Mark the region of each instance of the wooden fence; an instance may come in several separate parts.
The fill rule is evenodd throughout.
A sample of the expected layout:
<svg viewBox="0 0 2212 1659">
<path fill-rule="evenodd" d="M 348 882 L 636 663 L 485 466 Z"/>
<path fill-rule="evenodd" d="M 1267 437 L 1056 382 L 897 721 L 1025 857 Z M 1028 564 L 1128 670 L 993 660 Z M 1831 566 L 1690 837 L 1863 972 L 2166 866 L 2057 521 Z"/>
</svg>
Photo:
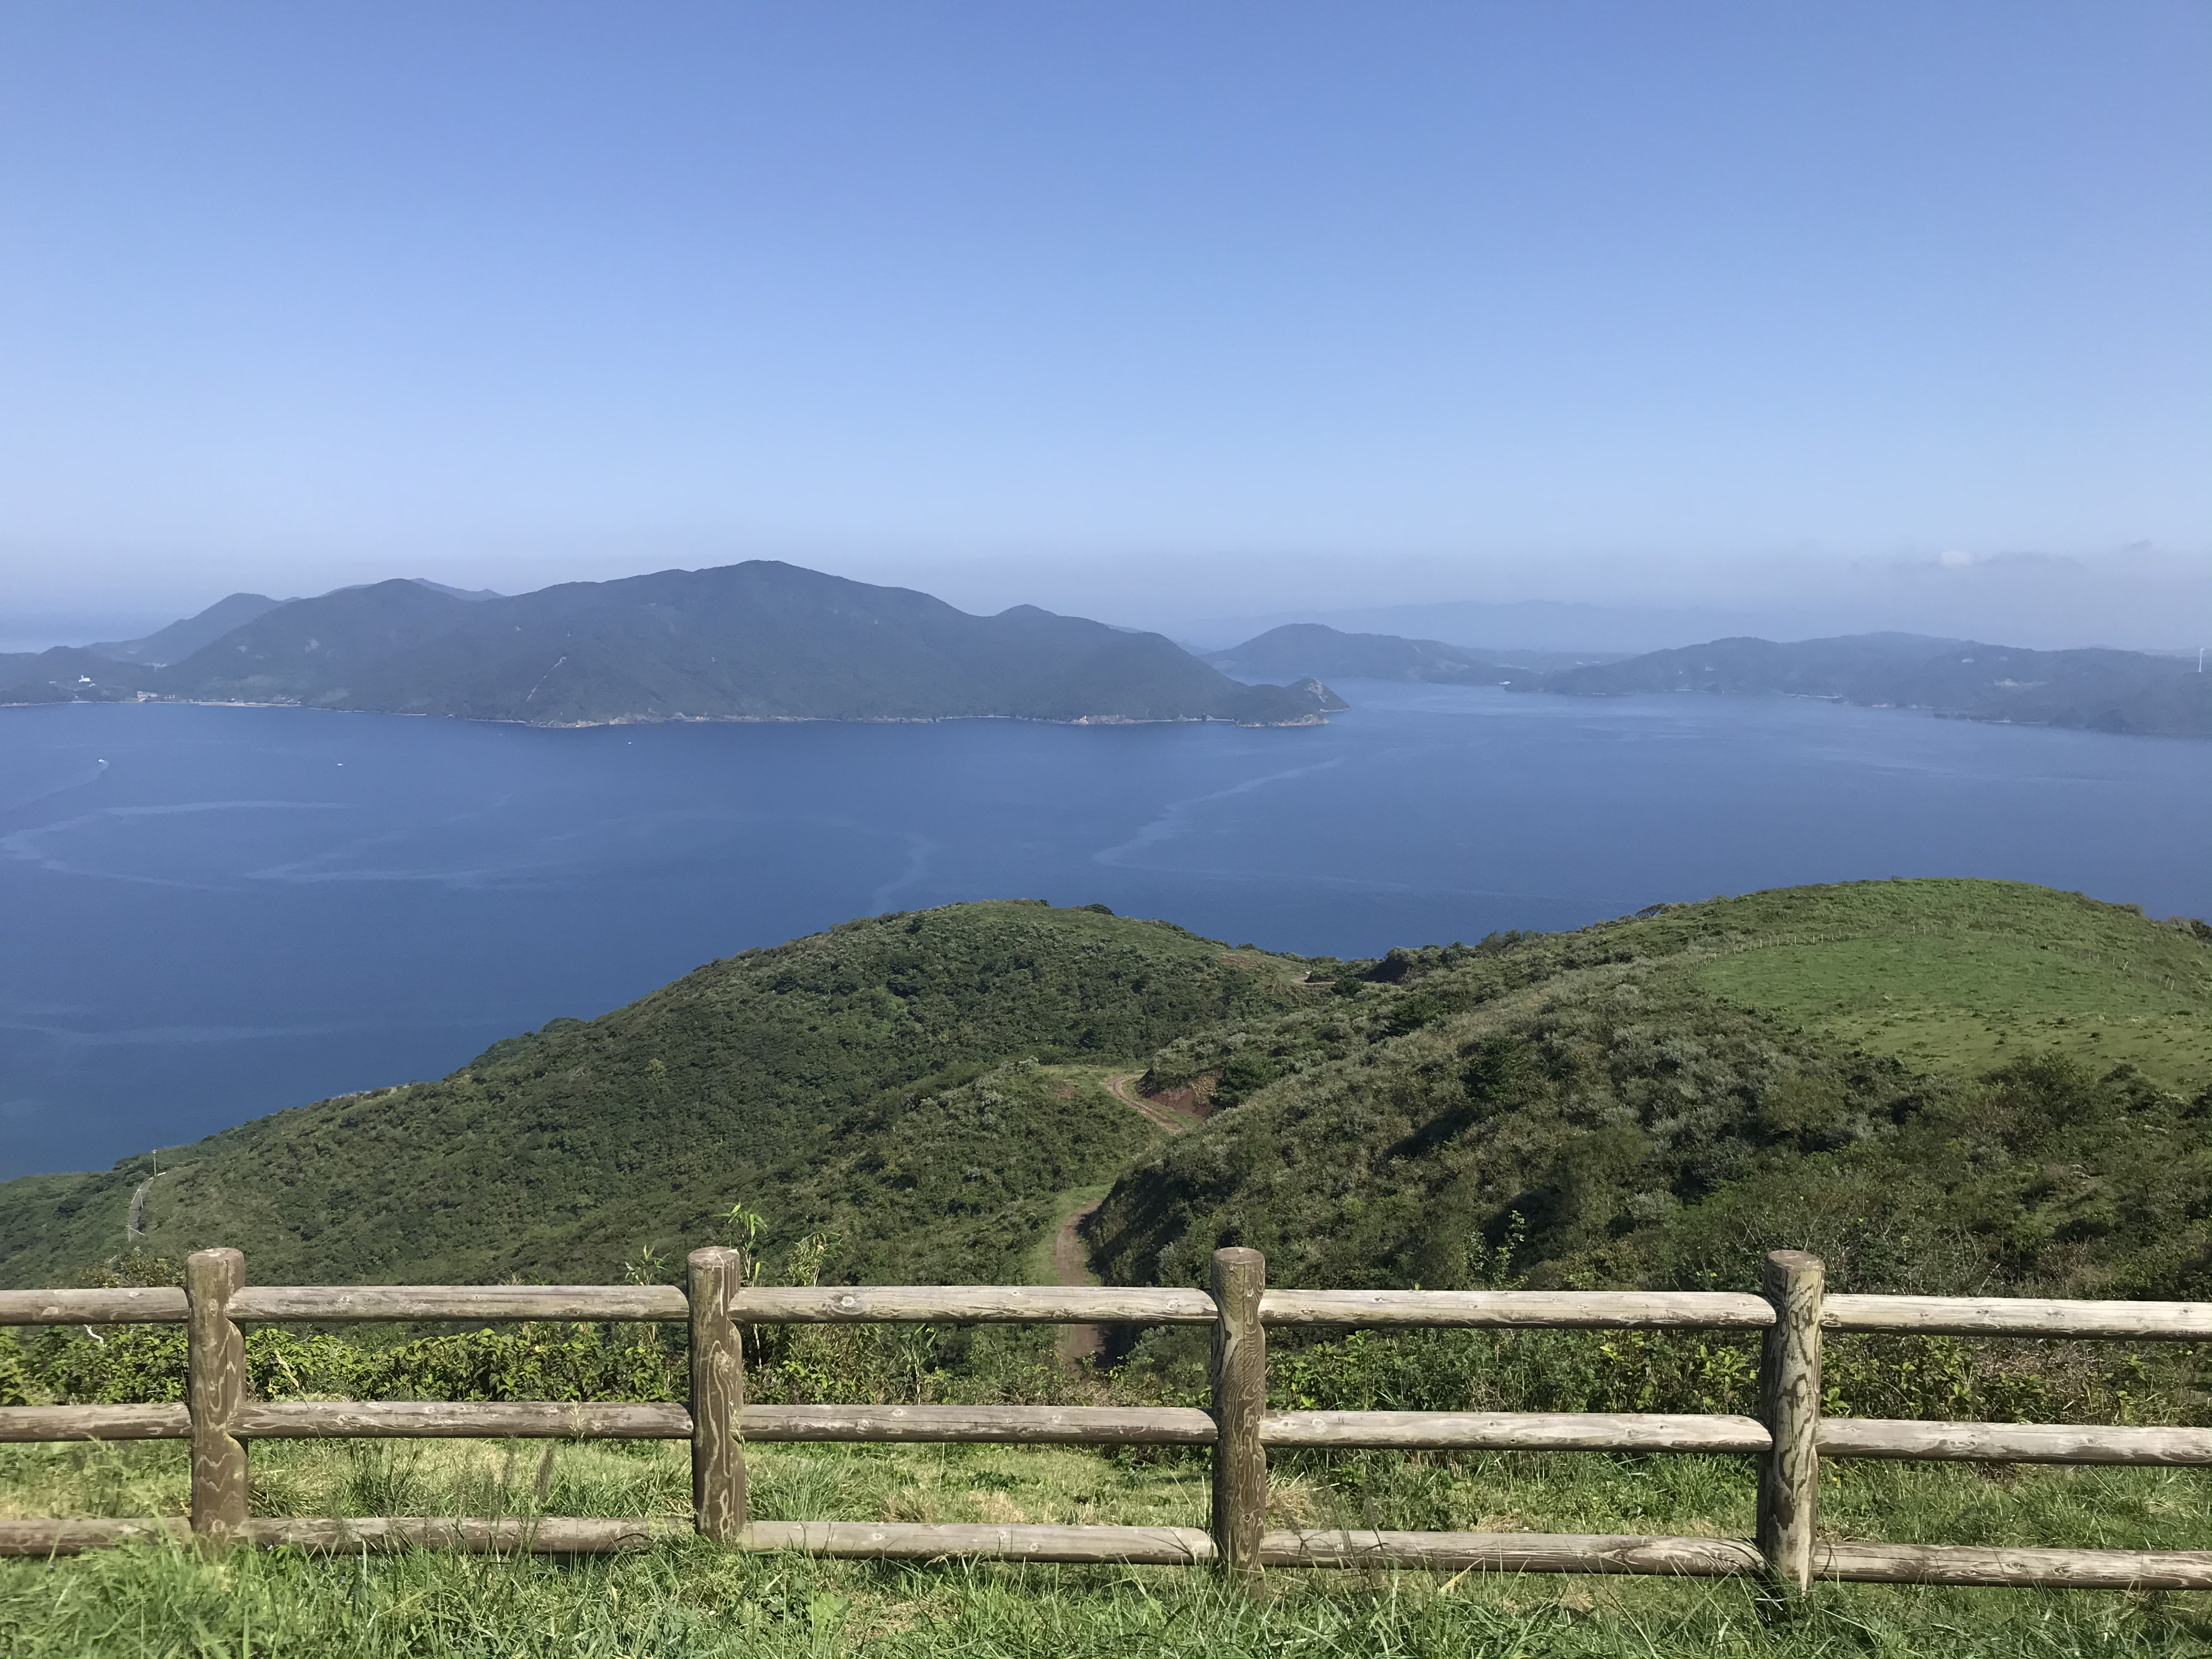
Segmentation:
<svg viewBox="0 0 2212 1659">
<path fill-rule="evenodd" d="M 1270 1568 L 1350 1566 L 1722 1576 L 1759 1573 L 1787 1594 L 1820 1580 L 2103 1588 L 2212 1589 L 2212 1551 L 2152 1553 L 1838 1542 L 1817 1536 L 1818 1468 L 1823 1456 L 2212 1466 L 2212 1430 L 1821 1418 L 1820 1343 L 1825 1330 L 2047 1338 L 2212 1340 L 2212 1304 L 1824 1294 L 1820 1261 L 1797 1251 L 1768 1255 L 1762 1293 L 1267 1290 L 1257 1251 L 1218 1250 L 1210 1289 L 750 1286 L 739 1252 L 715 1248 L 690 1256 L 688 1291 L 668 1287 L 252 1287 L 235 1249 L 195 1252 L 183 1288 L 0 1292 L 0 1324 L 185 1323 L 189 1334 L 185 1404 L 0 1407 L 0 1442 L 185 1439 L 191 1443 L 190 1519 L 0 1521 L 0 1555 L 52 1556 L 146 1535 L 348 1551 L 404 1546 L 568 1553 L 623 1551 L 685 1530 L 741 1548 L 799 1550 L 830 1557 L 1211 1565 L 1248 1583 Z M 1265 1403 L 1268 1327 L 1756 1330 L 1763 1333 L 1759 1416 L 1269 1411 Z M 1268 1529 L 1266 1521 L 1269 1447 L 1598 1450 L 1746 1455 L 1759 1461 L 1754 1539 L 1662 1536 Z M 745 1405 L 740 1326 L 900 1321 L 1194 1324 L 1212 1327 L 1212 1407 Z M 755 1522 L 747 1513 L 745 1441 L 954 1442 L 1210 1446 L 1213 1495 L 1210 1528 Z M 690 1326 L 690 1404 L 335 1402 L 256 1403 L 246 1396 L 241 1322 L 681 1321 Z M 251 1518 L 247 1505 L 247 1447 L 254 1439 L 344 1437 L 688 1439 L 695 1496 L 690 1522 L 598 1519 Z"/>
</svg>

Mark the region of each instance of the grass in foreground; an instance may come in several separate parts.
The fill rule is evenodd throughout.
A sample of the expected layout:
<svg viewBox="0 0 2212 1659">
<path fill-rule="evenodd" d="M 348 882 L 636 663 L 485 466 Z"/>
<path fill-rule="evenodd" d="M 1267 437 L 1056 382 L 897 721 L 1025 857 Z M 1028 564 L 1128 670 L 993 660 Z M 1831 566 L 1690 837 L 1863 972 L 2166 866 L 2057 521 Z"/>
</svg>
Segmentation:
<svg viewBox="0 0 2212 1659">
<path fill-rule="evenodd" d="M 2014 1655 L 2212 1653 L 2212 1595 L 1826 1587 L 1810 1615 L 1777 1620 L 1751 1583 L 1375 1572 L 1277 1574 L 1257 1604 L 1223 1590 L 1206 1571 L 852 1563 L 735 1554 L 685 1540 L 631 1557 L 575 1562 L 429 1554 L 325 1559 L 242 1552 L 216 1564 L 159 1546 L 0 1566 L 0 1651 L 29 1659 L 422 1656 L 426 1659 L 647 1659 L 647 1656 L 1348 1655 L 1411 1656 Z M 1346 1455 L 1280 1461 L 1273 1516 L 1279 1524 L 1741 1534 L 1749 1526 L 1750 1465 L 1729 1459 Z M 750 1455 L 756 1511 L 764 1517 L 1202 1523 L 1207 1481 L 1202 1461 L 1103 1455 L 1077 1449 L 759 1447 Z M 257 1447 L 255 1508 L 266 1513 L 682 1514 L 689 1498 L 681 1449 L 466 1443 L 338 1443 Z M 1826 1522 L 1840 1535 L 1921 1540 L 2184 1547 L 2202 1542 L 2212 1521 L 2212 1484 L 2191 1471 L 1924 1469 L 1858 1464 L 1835 1468 L 1824 1492 Z M 177 1513 L 185 1492 L 181 1447 L 8 1448 L 0 1457 L 0 1513 Z"/>
</svg>

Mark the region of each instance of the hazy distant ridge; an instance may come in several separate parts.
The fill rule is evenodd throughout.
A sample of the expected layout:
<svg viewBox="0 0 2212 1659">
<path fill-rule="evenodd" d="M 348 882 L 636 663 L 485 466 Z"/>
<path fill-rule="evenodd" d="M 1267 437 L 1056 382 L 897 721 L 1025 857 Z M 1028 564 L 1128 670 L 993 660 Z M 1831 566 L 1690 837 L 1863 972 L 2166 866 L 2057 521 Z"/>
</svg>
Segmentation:
<svg viewBox="0 0 2212 1659">
<path fill-rule="evenodd" d="M 2043 651 L 1885 632 L 1782 643 L 1753 638 L 1731 638 L 1618 660 L 1543 671 L 1489 660 L 1443 642 L 1340 631 L 1318 623 L 1279 626 L 1237 647 L 1208 653 L 1208 659 L 1231 672 L 1506 685 L 1511 690 L 1595 696 L 1679 691 L 1802 696 L 1870 706 L 1924 708 L 1946 716 L 2147 735 L 2212 737 L 2212 678 L 2183 659 L 2104 648 Z"/>
<path fill-rule="evenodd" d="M 696 571 L 669 571 L 611 582 L 566 584 L 522 595 L 464 594 L 423 581 L 396 580 L 268 606 L 165 668 L 154 660 L 155 641 L 190 634 L 201 617 L 126 647 L 106 647 L 0 659 L 0 703 L 176 699 L 442 715 L 557 726 L 681 719 L 923 720 L 990 715 L 1066 721 L 1227 720 L 1251 725 L 1304 724 L 1341 705 L 1322 686 L 1243 685 L 1163 637 L 1020 605 L 994 617 L 975 617 L 919 592 L 857 583 L 773 561 Z M 258 598 L 235 595 L 218 610 Z"/>
<path fill-rule="evenodd" d="M 1384 635 L 1346 633 L 1320 623 L 1293 623 L 1278 627 L 1231 648 L 1206 653 L 1206 659 L 1232 674 L 1254 677 L 1318 676 L 1467 684 L 1498 684 L 1517 671 L 1482 659 L 1461 647 L 1436 641 L 1407 639 Z"/>
<path fill-rule="evenodd" d="M 1875 634 L 1782 643 L 1741 637 L 1553 673 L 1534 686 L 1517 680 L 1514 687 L 1588 696 L 1664 691 L 1792 694 L 1868 705 L 1922 708 L 1948 716 L 2149 735 L 2212 736 L 2212 679 L 2186 660 L 2108 648 L 2043 651 L 1896 634 Z"/>
</svg>

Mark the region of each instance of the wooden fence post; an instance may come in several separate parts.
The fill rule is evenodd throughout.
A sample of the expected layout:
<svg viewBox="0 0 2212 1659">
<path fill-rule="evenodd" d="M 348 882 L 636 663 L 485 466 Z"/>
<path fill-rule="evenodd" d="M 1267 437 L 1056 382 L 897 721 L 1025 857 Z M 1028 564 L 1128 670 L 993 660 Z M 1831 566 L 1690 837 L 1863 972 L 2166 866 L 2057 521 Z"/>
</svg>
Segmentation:
<svg viewBox="0 0 2212 1659">
<path fill-rule="evenodd" d="M 187 1394 L 191 1454 L 191 1528 L 201 1548 L 213 1553 L 223 1549 L 243 1534 L 247 1514 L 248 1480 L 247 1449 L 233 1429 L 244 1403 L 246 1380 L 243 1336 L 228 1313 L 228 1300 L 244 1284 L 243 1254 L 231 1248 L 193 1251 L 186 1260 L 185 1290 L 187 1308 Z"/>
<path fill-rule="evenodd" d="M 1232 1581 L 1255 1589 L 1261 1574 L 1260 1546 L 1265 1525 L 1267 1493 L 1267 1463 L 1260 1433 L 1266 1398 L 1265 1336 L 1258 1310 L 1266 1279 L 1264 1257 L 1255 1249 L 1229 1247 L 1213 1254 L 1211 1287 L 1217 1308 L 1211 1358 L 1212 1409 L 1218 1433 L 1212 1457 L 1212 1529 L 1219 1565 Z"/>
<path fill-rule="evenodd" d="M 739 1334 L 730 1310 L 731 1299 L 745 1282 L 745 1258 L 741 1249 L 711 1246 L 689 1255 L 690 1349 L 690 1401 L 696 1531 L 699 1536 L 722 1541 L 734 1540 L 747 1525 L 747 1489 L 740 1426 L 745 1386 Z"/>
<path fill-rule="evenodd" d="M 1775 1323 L 1765 1332 L 1760 1376 L 1761 1415 L 1772 1440 L 1760 1472 L 1757 1510 L 1757 1542 L 1773 1584 L 1789 1596 L 1802 1596 L 1810 1588 L 1817 1510 L 1819 1470 L 1816 1446 L 1821 1389 L 1820 1352 L 1824 1268 L 1820 1260 L 1802 1251 L 1771 1251 L 1765 1259 L 1762 1291 L 1775 1310 Z"/>
</svg>

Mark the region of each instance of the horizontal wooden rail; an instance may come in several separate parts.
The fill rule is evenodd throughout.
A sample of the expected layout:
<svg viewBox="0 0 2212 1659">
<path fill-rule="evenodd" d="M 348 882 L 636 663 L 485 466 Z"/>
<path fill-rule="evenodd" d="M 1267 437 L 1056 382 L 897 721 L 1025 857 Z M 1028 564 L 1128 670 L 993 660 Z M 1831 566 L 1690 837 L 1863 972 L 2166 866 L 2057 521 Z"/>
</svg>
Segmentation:
<svg viewBox="0 0 2212 1659">
<path fill-rule="evenodd" d="M 1261 1423 L 1263 1444 L 1283 1447 L 1582 1450 L 1726 1454 L 1765 1453 L 1772 1444 L 1768 1430 L 1755 1419 L 1713 1415 L 1484 1413 L 1307 1411 L 1267 1414 Z"/>
<path fill-rule="evenodd" d="M 171 1287 L 107 1289 L 0 1291 L 0 1326 L 67 1324 L 183 1323 L 186 1316 L 186 1300 L 183 1290 Z"/>
<path fill-rule="evenodd" d="M 1771 1437 L 1755 1419 L 1716 1415 L 1377 1412 L 1282 1412 L 1261 1419 L 1262 1443 L 1282 1448 L 1593 1451 L 1742 1455 L 1766 1452 Z M 741 1409 L 741 1436 L 754 1442 L 804 1442 L 1212 1444 L 1213 1419 L 1197 1408 L 956 1406 L 757 1405 Z M 234 1431 L 246 1439 L 365 1437 L 687 1439 L 693 1431 L 690 1412 L 677 1403 L 302 1401 L 253 1404 L 242 1408 Z M 2185 1467 L 2212 1467 L 2212 1429 L 1826 1418 L 1817 1435 L 1820 1453 L 1833 1457 Z M 187 1407 L 161 1404 L 0 1407 L 0 1443 L 188 1438 Z"/>
<path fill-rule="evenodd" d="M 1598 1573 L 1717 1577 L 1759 1572 L 1764 1565 L 1759 1550 L 1747 1540 L 1665 1536 L 1374 1531 L 1270 1531 L 1262 1535 L 1262 1565 L 1282 1567 L 1398 1567 L 1460 1571 L 1477 1570 L 1522 1572 Z"/>
<path fill-rule="evenodd" d="M 2130 1589 L 2212 1589 L 2212 1552 L 2144 1552 L 1830 1542 L 1815 1547 L 1815 1574 L 1820 1578 L 1837 1581 L 1989 1587 Z"/>
<path fill-rule="evenodd" d="M 90 1550 L 131 1542 L 163 1540 L 184 1543 L 192 1537 L 188 1523 L 183 1517 L 122 1518 L 0 1519 L 0 1558 L 19 1557 L 45 1558 L 75 1555 Z"/>
<path fill-rule="evenodd" d="M 1763 1292 L 1267 1291 L 1256 1251 L 1216 1252 L 1213 1288 L 747 1285 L 742 1254 L 717 1248 L 692 1253 L 689 1291 L 668 1286 L 250 1286 L 235 1250 L 195 1252 L 185 1288 L 0 1291 L 0 1325 L 187 1323 L 187 1403 L 0 1407 L 0 1443 L 191 1439 L 192 1519 L 0 1520 L 0 1555 L 53 1556 L 140 1538 L 343 1552 L 411 1547 L 582 1555 L 636 1549 L 688 1531 L 741 1548 L 874 1559 L 978 1559 L 1217 1566 L 1248 1587 L 1268 1567 L 1366 1567 L 1721 1576 L 1759 1572 L 1784 1595 L 1821 1579 L 1973 1585 L 2212 1589 L 2212 1553 L 1904 1545 L 1820 1540 L 1814 1528 L 1822 1456 L 2212 1467 L 2212 1429 L 1821 1418 L 1819 1353 L 1823 1330 L 2004 1337 L 2212 1340 L 2212 1304 L 1825 1294 L 1819 1261 L 1791 1251 L 1769 1255 Z M 1762 1330 L 1761 1415 L 1264 1410 L 1266 1327 Z M 1757 1540 L 1629 1535 L 1265 1530 L 1267 1449 L 1365 1448 L 1706 1454 L 1761 1460 Z M 878 1322 L 1196 1324 L 1212 1327 L 1212 1408 L 744 1403 L 742 1326 Z M 1215 1474 L 1212 1529 L 754 1521 L 746 1510 L 745 1441 L 1190 1445 L 1211 1448 Z M 242 1324 L 266 1322 L 684 1322 L 690 1329 L 689 1402 L 253 1401 L 246 1397 Z M 690 1522 L 582 1517 L 273 1519 L 246 1515 L 247 1450 L 254 1440 L 343 1437 L 669 1440 L 691 1443 L 694 1513 Z"/>
<path fill-rule="evenodd" d="M 1372 1568 L 1716 1577 L 1755 1574 L 1763 1569 L 1759 1554 L 1747 1540 L 1636 1535 L 1277 1530 L 1261 1535 L 1261 1565 L 1276 1568 Z M 984 1558 L 1015 1561 L 1195 1565 L 1215 1559 L 1213 1540 L 1197 1528 L 754 1522 L 734 1541 L 742 1550 L 800 1552 L 823 1558 L 927 1560 Z M 1815 1578 L 1830 1581 L 2065 1589 L 2212 1589 L 2212 1552 L 2143 1552 L 1824 1542 L 1815 1547 Z M 668 1519 L 365 1517 L 249 1520 L 244 1540 L 255 1546 L 338 1553 L 422 1547 L 483 1553 L 598 1554 L 632 1552 L 689 1534 L 689 1524 Z M 132 1540 L 187 1541 L 190 1529 L 180 1518 L 0 1520 L 0 1557 L 56 1558 Z"/>
<path fill-rule="evenodd" d="M 865 1406 L 803 1405 L 744 1406 L 738 1419 L 743 1439 L 761 1442 L 799 1442 L 1211 1444 L 1216 1437 L 1213 1419 L 1200 1409 L 1030 1406 Z M 242 1439 L 377 1438 L 574 1438 L 684 1440 L 694 1432 L 691 1413 L 681 1404 L 607 1402 L 429 1402 L 304 1401 L 249 1404 L 235 1418 L 234 1432 Z M 0 1443 L 186 1438 L 191 1426 L 185 1406 L 94 1406 L 0 1407 Z"/>
<path fill-rule="evenodd" d="M 1583 1292 L 1268 1290 L 1261 1299 L 1261 1322 L 1279 1326 L 1327 1325 L 1479 1328 L 1761 1329 L 1774 1323 L 1774 1310 L 1761 1296 L 1721 1292 Z"/>
<path fill-rule="evenodd" d="M 84 1440 L 139 1440 L 184 1438 L 190 1437 L 189 1409 L 183 1404 L 111 1405 L 83 1405 L 0 1407 L 0 1444 Z"/>
<path fill-rule="evenodd" d="M 1172 1288 L 973 1286 L 744 1287 L 732 1298 L 731 1316 L 742 1323 L 908 1322 L 1210 1323 L 1217 1317 L 1212 1298 L 1204 1291 Z"/>
<path fill-rule="evenodd" d="M 1825 1298 L 1823 1325 L 1835 1330 L 1950 1335 L 2176 1340 L 2212 1340 L 2212 1304 L 1836 1294 Z"/>
<path fill-rule="evenodd" d="M 410 1321 L 685 1322 L 690 1306 L 683 1291 L 672 1286 L 547 1286 L 528 1285 L 442 1286 L 248 1287 L 237 1291 L 228 1305 L 235 1322 L 357 1322 Z"/>
<path fill-rule="evenodd" d="M 1870 1458 L 2166 1466 L 2212 1466 L 2212 1430 L 2160 1427 L 1925 1421 L 1907 1419 L 1826 1419 L 1819 1427 L 1818 1445 L 1822 1455 Z"/>
<path fill-rule="evenodd" d="M 972 1558 L 1035 1562 L 1197 1565 L 1215 1559 L 1215 1542 L 1206 1532 L 1194 1528 L 1166 1527 L 755 1522 L 740 1535 L 739 1547 L 756 1550 L 792 1550 L 826 1558 L 927 1560 Z"/>
<path fill-rule="evenodd" d="M 1759 1329 L 1772 1324 L 1772 1309 L 1759 1296 L 1720 1292 L 1440 1291 L 1274 1290 L 1262 1295 L 1261 1318 L 1267 1325 L 1475 1328 Z M 954 1286 L 746 1287 L 732 1299 L 732 1315 L 747 1323 L 899 1322 L 1210 1323 L 1216 1315 L 1206 1291 L 1175 1288 Z M 487 1322 L 501 1321 L 684 1322 L 690 1316 L 684 1291 L 673 1286 L 246 1286 L 230 1300 L 230 1316 L 241 1322 Z M 2212 1304 L 1832 1294 L 1825 1298 L 1822 1323 L 1829 1330 L 2080 1340 L 2212 1340 Z M 185 1293 L 169 1287 L 0 1291 L 0 1325 L 183 1323 Z"/>
<path fill-rule="evenodd" d="M 1062 1407 L 866 1406 L 745 1406 L 739 1419 L 744 1439 L 758 1442 L 969 1442 L 1020 1443 L 1165 1444 L 1211 1445 L 1217 1437 L 1214 1420 L 1199 1409 Z"/>
<path fill-rule="evenodd" d="M 234 1433 L 244 1439 L 377 1438 L 596 1438 L 628 1440 L 685 1439 L 691 1435 L 690 1414 L 681 1404 L 597 1402 L 391 1402 L 305 1401 L 247 1405 L 238 1414 Z"/>
<path fill-rule="evenodd" d="M 689 1523 L 669 1519 L 608 1519 L 581 1517 L 452 1519 L 432 1517 L 362 1517 L 355 1518 L 252 1518 L 243 1524 L 242 1541 L 263 1547 L 289 1547 L 318 1553 L 428 1548 L 478 1553 L 599 1554 L 631 1552 L 690 1534 Z M 165 1539 L 184 1543 L 192 1535 L 182 1520 L 145 1518 L 131 1520 L 0 1521 L 0 1556 L 63 1556 L 126 1541 Z"/>
</svg>

